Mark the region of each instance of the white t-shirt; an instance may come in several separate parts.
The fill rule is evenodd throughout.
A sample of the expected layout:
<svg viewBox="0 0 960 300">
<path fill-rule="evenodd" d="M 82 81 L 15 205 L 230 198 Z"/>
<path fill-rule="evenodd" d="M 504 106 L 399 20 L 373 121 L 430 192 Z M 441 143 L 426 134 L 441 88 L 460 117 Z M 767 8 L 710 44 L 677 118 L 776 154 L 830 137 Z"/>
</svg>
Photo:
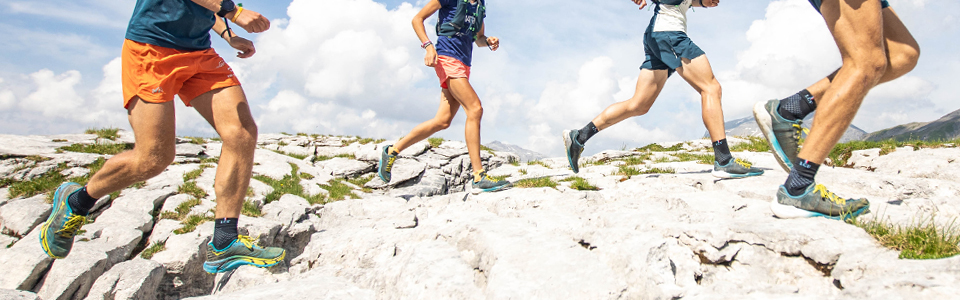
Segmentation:
<svg viewBox="0 0 960 300">
<path fill-rule="evenodd" d="M 687 27 L 686 20 L 686 12 L 692 5 L 694 0 L 684 0 L 681 4 L 677 5 L 659 4 L 655 10 L 656 13 L 653 30 L 654 32 L 673 31 L 679 31 L 686 32 Z"/>
</svg>

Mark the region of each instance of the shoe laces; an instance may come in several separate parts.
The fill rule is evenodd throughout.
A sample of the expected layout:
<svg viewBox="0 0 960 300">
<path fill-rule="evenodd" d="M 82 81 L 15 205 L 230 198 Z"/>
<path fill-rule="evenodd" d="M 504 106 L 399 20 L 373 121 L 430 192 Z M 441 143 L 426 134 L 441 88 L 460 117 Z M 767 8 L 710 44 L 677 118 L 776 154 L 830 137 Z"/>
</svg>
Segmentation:
<svg viewBox="0 0 960 300">
<path fill-rule="evenodd" d="M 238 236 L 237 240 L 243 244 L 243 245 L 249 249 L 253 249 L 258 246 L 256 244 L 258 240 L 258 238 L 253 238 L 249 236 L 242 235 L 238 235 Z"/>
<path fill-rule="evenodd" d="M 796 142 L 799 143 L 802 134 L 809 134 L 809 129 L 802 127 L 802 121 L 798 121 L 798 122 L 791 125 L 794 129 L 794 133 L 793 137 Z"/>
<path fill-rule="evenodd" d="M 67 217 L 68 218 L 64 225 L 61 229 L 56 232 L 60 237 L 70 238 L 74 237 L 79 230 L 86 222 L 86 218 L 87 217 L 75 214 L 72 214 Z"/>
<path fill-rule="evenodd" d="M 392 167 L 396 159 L 396 156 L 392 155 L 390 155 L 387 161 L 386 167 L 385 168 L 386 172 L 390 172 L 392 171 Z"/>
<path fill-rule="evenodd" d="M 820 184 L 817 184 L 814 189 L 814 191 L 819 193 L 823 199 L 826 199 L 838 205 L 842 206 L 846 206 L 846 200 L 827 190 L 826 187 Z"/>
<path fill-rule="evenodd" d="M 734 162 L 737 164 L 746 168 L 751 168 L 753 164 L 745 160 L 739 158 L 735 158 Z"/>
</svg>

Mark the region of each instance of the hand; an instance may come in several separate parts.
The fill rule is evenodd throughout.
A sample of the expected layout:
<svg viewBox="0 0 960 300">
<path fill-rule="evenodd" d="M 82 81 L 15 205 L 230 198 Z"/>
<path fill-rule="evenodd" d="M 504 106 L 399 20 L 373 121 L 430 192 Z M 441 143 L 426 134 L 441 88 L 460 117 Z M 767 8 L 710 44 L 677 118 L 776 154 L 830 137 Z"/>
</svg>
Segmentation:
<svg viewBox="0 0 960 300">
<path fill-rule="evenodd" d="M 485 41 L 491 51 L 496 51 L 499 47 L 499 39 L 496 37 L 487 37 Z"/>
<path fill-rule="evenodd" d="M 703 7 L 715 7 L 719 5 L 719 0 L 702 0 L 701 4 L 702 2 Z"/>
<path fill-rule="evenodd" d="M 639 5 L 639 9 L 641 10 L 647 6 L 647 1 L 645 0 L 630 0 L 632 1 L 636 4 Z"/>
<path fill-rule="evenodd" d="M 438 57 L 436 50 L 434 46 L 435 45 L 430 45 L 426 48 L 426 52 L 424 60 L 426 66 L 430 67 L 434 67 L 436 65 Z"/>
<path fill-rule="evenodd" d="M 251 57 L 255 54 L 256 50 L 254 46 L 253 42 L 244 38 L 237 36 L 233 36 L 226 41 L 230 44 L 230 46 L 240 51 L 237 56 L 239 58 L 247 58 Z"/>
<path fill-rule="evenodd" d="M 243 9 L 238 17 L 237 15 L 235 23 L 244 29 L 249 33 L 258 33 L 266 31 L 270 28 L 270 23 L 268 19 L 260 14 L 254 11 L 246 9 Z M 238 10 L 231 12 L 226 15 L 227 19 L 233 20 Z"/>
</svg>

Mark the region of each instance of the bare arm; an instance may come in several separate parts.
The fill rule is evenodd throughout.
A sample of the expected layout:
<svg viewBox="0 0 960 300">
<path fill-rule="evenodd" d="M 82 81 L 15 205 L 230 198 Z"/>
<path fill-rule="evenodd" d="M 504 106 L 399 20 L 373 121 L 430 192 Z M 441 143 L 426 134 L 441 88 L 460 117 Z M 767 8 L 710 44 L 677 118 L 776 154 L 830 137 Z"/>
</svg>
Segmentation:
<svg viewBox="0 0 960 300">
<path fill-rule="evenodd" d="M 480 47 L 488 47 L 492 51 L 496 51 L 499 47 L 499 39 L 496 37 L 489 37 L 485 36 L 485 24 L 483 24 L 477 34 L 475 41 L 476 45 Z"/>
<path fill-rule="evenodd" d="M 647 1 L 645 0 L 630 0 L 632 1 L 636 4 L 639 5 L 639 9 L 641 10 L 647 6 Z M 699 0 L 695 0 L 695 2 L 697 1 Z"/>
<path fill-rule="evenodd" d="M 413 28 L 421 43 L 426 43 L 429 39 L 423 22 L 441 8 L 441 6 L 438 0 L 431 0 L 413 17 L 412 24 Z M 436 64 L 437 54 L 435 46 L 431 45 L 426 47 L 426 54 L 424 59 L 425 65 L 433 67 Z"/>
<path fill-rule="evenodd" d="M 237 9 L 224 15 L 227 19 L 231 20 L 250 33 L 259 33 L 268 30 L 270 26 L 269 19 L 254 11 L 246 9 Z M 195 3 L 216 13 L 220 11 L 222 0 L 190 0 Z M 239 16 L 235 15 L 239 12 Z"/>
<path fill-rule="evenodd" d="M 255 54 L 256 50 L 252 41 L 246 39 L 235 34 L 230 30 L 226 33 L 227 28 L 226 24 L 220 17 L 215 18 L 215 23 L 212 30 L 218 34 L 232 47 L 239 50 L 237 57 L 242 58 L 247 58 L 251 57 Z"/>
<path fill-rule="evenodd" d="M 707 8 L 711 7 L 715 7 L 719 5 L 719 0 L 693 0 L 692 5 L 692 6 L 697 7 L 703 7 Z"/>
</svg>

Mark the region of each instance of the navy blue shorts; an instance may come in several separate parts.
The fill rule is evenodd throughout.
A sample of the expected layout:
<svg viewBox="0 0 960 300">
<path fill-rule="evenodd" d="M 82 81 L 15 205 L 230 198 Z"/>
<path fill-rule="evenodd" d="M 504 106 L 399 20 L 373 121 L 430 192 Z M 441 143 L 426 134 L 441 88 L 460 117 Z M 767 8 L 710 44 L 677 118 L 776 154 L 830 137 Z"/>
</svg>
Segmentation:
<svg viewBox="0 0 960 300">
<path fill-rule="evenodd" d="M 644 42 L 645 60 L 640 69 L 661 70 L 668 70 L 670 76 L 677 68 L 682 67 L 681 58 L 693 59 L 705 54 L 683 31 L 668 31 L 666 32 L 646 32 L 644 35 Z"/>
<path fill-rule="evenodd" d="M 809 1 L 815 8 L 818 12 L 820 11 L 820 7 L 822 3 L 822 0 L 809 0 Z M 880 0 L 882 8 L 886 8 L 890 6 L 890 5 L 888 2 L 888 0 Z"/>
</svg>

